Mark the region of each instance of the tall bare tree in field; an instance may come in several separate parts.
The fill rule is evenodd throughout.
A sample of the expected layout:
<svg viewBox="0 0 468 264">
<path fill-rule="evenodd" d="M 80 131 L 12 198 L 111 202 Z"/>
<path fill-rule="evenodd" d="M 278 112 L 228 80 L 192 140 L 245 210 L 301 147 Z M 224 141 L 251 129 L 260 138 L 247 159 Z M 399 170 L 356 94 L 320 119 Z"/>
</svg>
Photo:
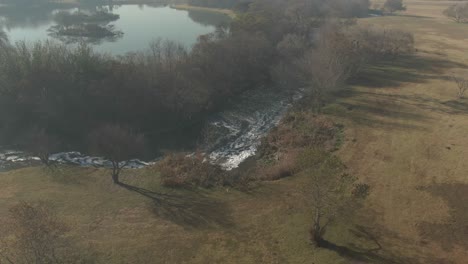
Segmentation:
<svg viewBox="0 0 468 264">
<path fill-rule="evenodd" d="M 316 246 L 320 247 L 324 245 L 324 236 L 329 225 L 339 217 L 350 213 L 356 207 L 358 200 L 367 196 L 369 191 L 369 186 L 365 184 L 356 184 L 356 178 L 345 173 L 345 166 L 338 158 L 320 149 L 309 149 L 302 153 L 299 159 L 299 166 L 311 179 L 311 185 L 308 190 L 311 196 L 313 212 L 312 226 L 310 232 L 311 236 L 311 240 Z"/>
<path fill-rule="evenodd" d="M 316 36 L 315 47 L 305 54 L 303 58 L 299 59 L 297 62 L 300 78 L 307 89 L 312 100 L 313 108 L 316 112 L 320 112 L 322 106 L 327 96 L 331 93 L 344 87 L 346 81 L 356 73 L 362 65 L 362 56 L 359 56 L 357 46 L 343 31 L 337 23 L 332 23 L 321 28 Z"/>
<path fill-rule="evenodd" d="M 136 133 L 129 129 L 119 125 L 107 124 L 96 128 L 89 136 L 90 150 L 93 154 L 105 157 L 107 159 L 112 163 L 112 179 L 115 184 L 120 184 L 119 177 L 120 173 L 128 164 L 128 160 L 136 158 L 143 154 L 145 149 L 145 140 L 143 135 Z"/>
</svg>

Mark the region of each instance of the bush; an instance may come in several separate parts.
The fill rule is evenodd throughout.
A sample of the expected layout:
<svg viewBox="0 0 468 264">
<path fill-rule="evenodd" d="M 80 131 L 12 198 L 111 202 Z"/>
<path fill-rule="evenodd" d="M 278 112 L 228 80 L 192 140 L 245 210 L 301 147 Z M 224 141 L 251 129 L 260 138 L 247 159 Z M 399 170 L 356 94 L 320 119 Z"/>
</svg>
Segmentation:
<svg viewBox="0 0 468 264">
<path fill-rule="evenodd" d="M 265 180 L 269 181 L 276 180 L 294 175 L 297 171 L 296 160 L 296 156 L 297 156 L 295 152 L 290 152 L 281 155 L 276 161 L 264 164 L 259 164 L 255 172 L 256 179 L 261 180 Z"/>
<path fill-rule="evenodd" d="M 161 177 L 161 184 L 166 187 L 176 188 L 199 187 L 208 188 L 220 185 L 224 185 L 225 181 L 225 173 L 219 166 L 208 163 L 210 162 L 205 162 L 203 157 L 200 155 L 187 156 L 184 154 L 172 154 L 164 158 L 158 165 Z"/>
<path fill-rule="evenodd" d="M 348 31 L 349 37 L 355 39 L 358 45 L 361 55 L 366 57 L 366 60 L 371 61 L 388 57 L 393 57 L 414 52 L 414 38 L 412 34 L 401 30 L 370 26 L 355 26 Z"/>
<path fill-rule="evenodd" d="M 265 159 L 270 160 L 276 160 L 275 155 L 278 155 L 278 153 L 293 152 L 300 149 L 308 147 L 319 147 L 324 149 L 330 151 L 335 149 L 339 138 L 338 136 L 341 130 L 341 126 L 337 125 L 329 118 L 322 116 L 316 116 L 309 112 L 289 112 L 282 120 L 279 126 L 266 137 L 264 138 L 259 150 L 259 155 Z"/>
<path fill-rule="evenodd" d="M 406 10 L 406 8 L 403 4 L 403 1 L 401 0 L 386 0 L 383 6 L 383 10 L 386 12 L 392 13 L 396 11 L 401 11 Z"/>
<path fill-rule="evenodd" d="M 94 258 L 86 251 L 79 247 L 75 240 L 71 238 L 69 233 L 70 229 L 56 214 L 49 205 L 43 202 L 30 203 L 26 202 L 22 202 L 10 208 L 10 222 L 7 227 L 9 234 L 6 240 L 0 241 L 0 263 L 16 263 L 20 264 L 33 263 L 41 264 L 58 263 L 78 264 L 81 263 L 94 263 Z"/>
<path fill-rule="evenodd" d="M 284 117 L 279 126 L 272 131 L 264 139 L 258 150 L 258 161 L 252 176 L 255 180 L 276 180 L 294 175 L 301 169 L 297 161 L 298 154 L 307 148 L 318 149 L 324 153 L 335 150 L 340 140 L 341 127 L 333 122 L 329 118 L 322 116 L 316 116 L 309 112 L 290 112 Z"/>
</svg>

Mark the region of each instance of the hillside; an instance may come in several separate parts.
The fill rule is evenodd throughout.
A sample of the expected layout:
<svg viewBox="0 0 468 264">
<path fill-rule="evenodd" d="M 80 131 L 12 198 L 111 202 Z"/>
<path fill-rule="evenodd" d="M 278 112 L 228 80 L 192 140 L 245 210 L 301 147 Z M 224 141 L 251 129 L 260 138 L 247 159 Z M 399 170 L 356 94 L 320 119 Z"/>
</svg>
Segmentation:
<svg viewBox="0 0 468 264">
<path fill-rule="evenodd" d="M 457 24 L 440 15 L 452 1 L 407 1 L 407 11 L 394 16 L 375 17 L 358 20 L 363 23 L 407 30 L 414 33 L 417 51 L 414 55 L 366 68 L 346 95 L 342 96 L 324 109 L 325 114 L 344 126 L 344 143 L 336 153 L 347 166 L 350 173 L 371 186 L 371 193 L 364 206 L 358 210 L 352 219 L 342 219 L 333 225 L 326 234 L 326 239 L 334 244 L 330 249 L 316 249 L 310 244 L 308 231 L 311 224 L 312 214 L 308 187 L 311 183 L 308 177 L 299 175 L 264 183 L 248 192 L 228 188 L 184 190 L 174 190 L 161 187 L 158 171 L 153 168 L 123 171 L 122 181 L 138 188 L 127 189 L 114 185 L 106 170 L 63 166 L 52 171 L 41 167 L 26 168 L 0 173 L 0 222 L 8 221 L 8 208 L 20 201 L 47 201 L 71 227 L 71 236 L 77 238 L 82 247 L 99 254 L 99 263 L 300 263 L 332 264 L 339 263 L 464 264 L 468 258 L 468 99 L 456 100 L 456 85 L 449 79 L 453 72 L 468 72 L 468 25 Z M 0 232 L 9 233 L 5 225 L 0 225 Z"/>
</svg>

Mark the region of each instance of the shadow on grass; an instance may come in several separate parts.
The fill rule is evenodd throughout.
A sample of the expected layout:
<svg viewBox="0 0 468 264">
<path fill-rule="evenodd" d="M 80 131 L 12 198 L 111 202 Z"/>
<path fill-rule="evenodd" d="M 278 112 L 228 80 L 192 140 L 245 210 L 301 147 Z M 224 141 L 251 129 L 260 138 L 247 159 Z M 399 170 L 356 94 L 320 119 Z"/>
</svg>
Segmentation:
<svg viewBox="0 0 468 264">
<path fill-rule="evenodd" d="M 364 96 L 359 96 L 358 92 L 354 92 L 352 101 L 338 101 L 324 108 L 323 112 L 326 114 L 346 119 L 357 125 L 370 127 L 378 129 L 403 130 L 411 130 L 426 131 L 425 123 L 430 119 L 425 115 L 421 114 L 414 110 L 410 105 L 402 104 L 394 100 L 390 100 L 383 95 L 371 93 L 368 93 Z"/>
<path fill-rule="evenodd" d="M 403 56 L 393 60 L 383 60 L 372 65 L 365 67 L 361 73 L 352 81 L 352 84 L 357 84 L 366 87 L 378 88 L 385 87 L 399 87 L 402 83 L 406 83 L 410 82 L 415 83 L 423 83 L 430 79 L 441 79 L 446 80 L 450 77 L 442 75 L 446 69 L 457 68 L 468 69 L 467 65 L 443 59 L 426 56 L 410 55 L 406 56 Z"/>
<path fill-rule="evenodd" d="M 400 130 L 408 130 L 427 131 L 426 123 L 431 122 L 431 117 L 418 110 L 428 110 L 434 112 L 453 115 L 468 115 L 468 99 L 451 100 L 447 101 L 423 95 L 414 95 L 388 94 L 359 91 L 353 91 L 341 96 L 341 98 L 350 98 L 353 100 L 337 100 L 323 109 L 323 113 L 333 116 L 339 117 L 350 121 L 358 125 L 381 129 Z"/>
<path fill-rule="evenodd" d="M 389 258 L 379 255 L 378 250 L 370 249 L 371 250 L 361 249 L 354 249 L 350 247 L 342 246 L 338 245 L 326 240 L 322 241 L 322 247 L 333 251 L 337 253 L 341 256 L 354 261 L 358 263 L 386 263 L 384 264 L 391 263 L 403 263 L 403 262 Z"/>
<path fill-rule="evenodd" d="M 349 231 L 355 238 L 361 241 L 365 241 L 366 246 L 354 244 L 344 245 L 339 245 L 327 240 L 323 240 L 321 246 L 326 249 L 333 251 L 345 258 L 350 260 L 352 264 L 365 263 L 400 264 L 452 264 L 453 262 L 433 256 L 430 252 L 420 252 L 412 247 L 411 242 L 403 240 L 395 233 L 382 226 L 372 228 L 361 225 L 357 225 L 352 228 Z M 406 256 L 394 250 L 394 245 L 382 241 L 391 239 L 402 248 L 411 248 L 413 252 L 412 256 Z"/>
<path fill-rule="evenodd" d="M 447 251 L 451 250 L 455 246 L 459 246 L 467 250 L 468 250 L 468 184 L 455 183 L 453 184 L 441 184 L 418 188 L 420 190 L 426 191 L 430 193 L 434 196 L 442 198 L 447 204 L 449 208 L 449 218 L 441 223 L 420 222 L 418 225 L 421 237 L 428 240 L 440 243 L 442 248 Z"/>
<path fill-rule="evenodd" d="M 464 99 L 466 100 L 461 101 L 463 100 L 456 101 L 458 100 L 452 100 L 444 102 L 442 102 L 442 104 L 452 109 L 453 111 L 451 112 L 456 113 L 468 113 L 468 100 Z"/>
<path fill-rule="evenodd" d="M 415 95 L 386 94 L 379 94 L 367 92 L 355 92 L 363 95 L 379 97 L 383 99 L 387 98 L 386 99 L 401 103 L 399 107 L 404 107 L 404 104 L 417 107 L 425 110 L 429 110 L 442 113 L 451 114 L 468 114 L 468 99 L 451 100 L 447 101 L 441 100 L 435 98 Z"/>
<path fill-rule="evenodd" d="M 222 227 L 229 227 L 233 226 L 230 216 L 230 212 L 228 206 L 224 203 L 194 192 L 186 192 L 183 194 L 168 194 L 158 193 L 153 191 L 123 183 L 119 183 L 120 186 L 128 190 L 139 194 L 151 199 L 150 209 L 156 216 L 187 228 L 199 228 Z"/>
</svg>

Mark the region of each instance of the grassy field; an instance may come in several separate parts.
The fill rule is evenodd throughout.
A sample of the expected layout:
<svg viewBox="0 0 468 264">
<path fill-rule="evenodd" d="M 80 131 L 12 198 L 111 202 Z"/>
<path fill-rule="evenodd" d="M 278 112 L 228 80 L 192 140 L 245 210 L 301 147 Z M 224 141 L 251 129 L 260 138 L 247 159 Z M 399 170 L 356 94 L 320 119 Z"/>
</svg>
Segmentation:
<svg viewBox="0 0 468 264">
<path fill-rule="evenodd" d="M 442 10 L 453 2 L 439 1 L 407 1 L 407 11 L 401 15 L 366 19 L 359 22 L 407 30 L 414 33 L 418 51 L 416 56 L 385 65 L 379 65 L 364 72 L 359 86 L 354 87 L 352 94 L 329 107 L 328 112 L 345 124 L 347 141 L 339 153 L 352 172 L 371 185 L 373 190 L 367 206 L 361 214 L 363 224 L 373 229 L 380 238 L 381 249 L 400 263 L 467 263 L 468 257 L 468 120 L 468 99 L 456 100 L 456 85 L 449 80 L 453 73 L 468 73 L 468 25 L 457 24 L 441 16 Z"/>
<path fill-rule="evenodd" d="M 455 24 L 439 15 L 450 2 L 442 1 L 407 1 L 408 10 L 400 15 L 363 19 L 358 22 L 403 29 L 414 32 L 418 52 L 413 56 L 367 68 L 350 93 L 325 108 L 325 113 L 345 125 L 345 143 L 337 153 L 346 163 L 350 172 L 371 185 L 372 191 L 365 207 L 360 209 L 354 218 L 344 219 L 332 226 L 325 237 L 336 245 L 333 249 L 314 249 L 307 240 L 312 217 L 308 188 L 311 179 L 300 175 L 268 183 L 248 192 L 242 192 L 231 189 L 176 191 L 160 187 L 158 173 L 152 168 L 124 171 L 123 182 L 140 188 L 127 189 L 115 186 L 104 169 L 65 167 L 52 171 L 40 167 L 21 169 L 0 174 L 0 220 L 5 221 L 8 216 L 8 208 L 19 201 L 48 201 L 73 229 L 71 235 L 100 254 L 102 263 L 311 263 L 319 264 L 350 263 L 382 263 L 423 264 L 468 263 L 468 100 L 456 100 L 456 87 L 448 79 L 452 72 L 468 71 L 468 25 Z"/>
</svg>

